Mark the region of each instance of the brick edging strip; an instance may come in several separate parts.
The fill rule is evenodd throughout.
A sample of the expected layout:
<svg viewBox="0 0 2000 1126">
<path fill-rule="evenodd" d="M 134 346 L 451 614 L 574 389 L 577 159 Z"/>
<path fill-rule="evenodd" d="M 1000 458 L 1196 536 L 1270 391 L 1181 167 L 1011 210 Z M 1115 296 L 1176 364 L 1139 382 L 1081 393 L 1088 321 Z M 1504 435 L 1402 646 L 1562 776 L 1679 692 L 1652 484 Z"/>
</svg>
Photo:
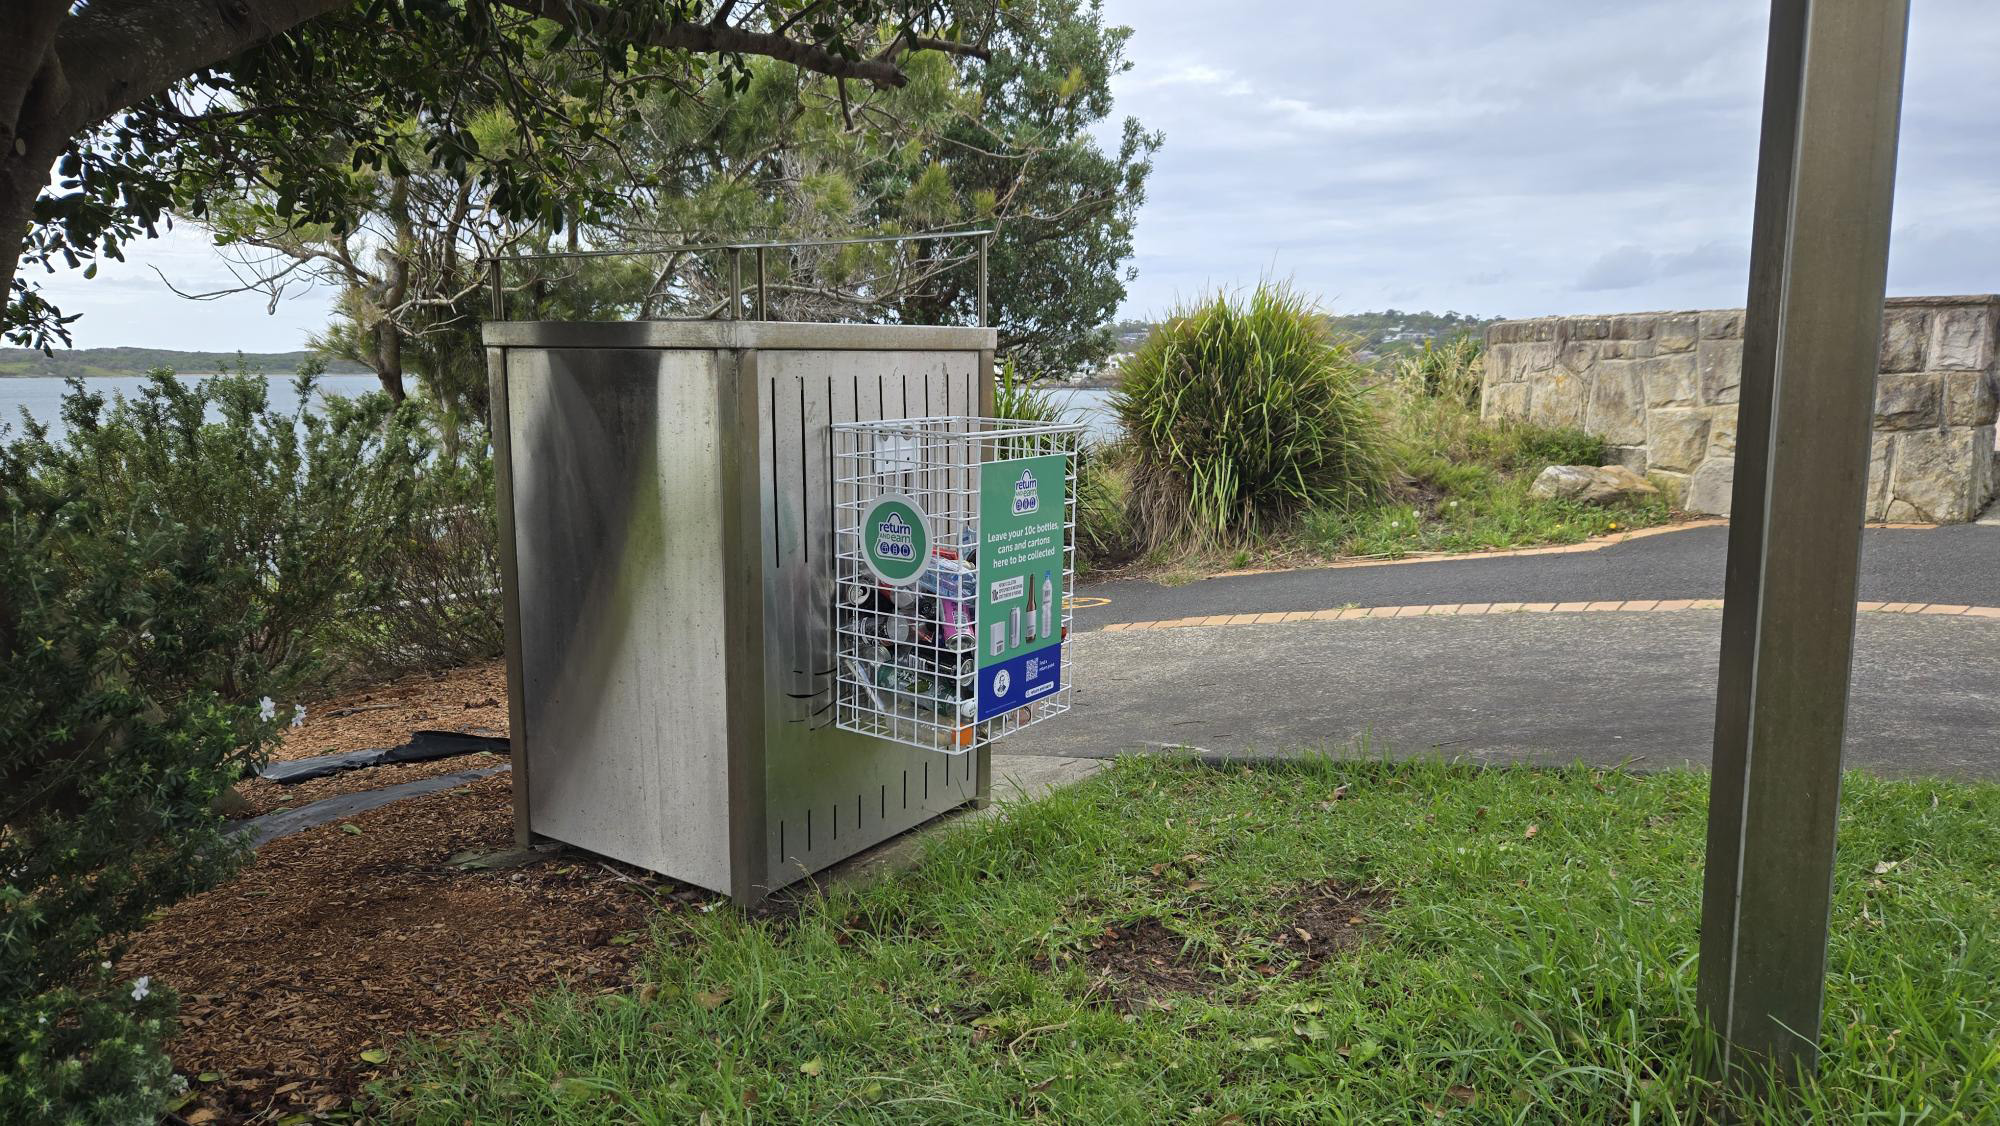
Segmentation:
<svg viewBox="0 0 2000 1126">
<path fill-rule="evenodd" d="M 1101 628 L 1106 632 L 1193 627 L 1412 617 L 1485 615 L 1514 613 L 1673 612 L 1688 610 L 1720 610 L 1724 604 L 1721 599 L 1675 600 L 1628 600 L 1525 603 L 1518 602 L 1333 608 L 1321 610 L 1208 615 L 1199 615 L 1170 620 L 1112 623 Z M 1921 603 L 1868 601 L 1856 603 L 1858 613 L 1899 613 L 2000 619 L 2000 607 Z"/>
</svg>

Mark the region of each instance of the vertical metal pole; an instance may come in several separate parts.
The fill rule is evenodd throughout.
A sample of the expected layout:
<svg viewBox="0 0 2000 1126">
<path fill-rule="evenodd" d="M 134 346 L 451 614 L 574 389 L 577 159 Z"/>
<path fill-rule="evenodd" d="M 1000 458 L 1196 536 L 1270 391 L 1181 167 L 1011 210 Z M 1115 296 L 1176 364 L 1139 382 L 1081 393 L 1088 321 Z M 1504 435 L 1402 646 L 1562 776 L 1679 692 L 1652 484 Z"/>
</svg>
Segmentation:
<svg viewBox="0 0 2000 1126">
<path fill-rule="evenodd" d="M 728 320 L 740 320 L 743 288 L 742 269 L 742 256 L 740 248 L 731 248 L 729 253 L 730 261 L 730 290 Z"/>
<path fill-rule="evenodd" d="M 989 314 L 988 293 L 988 252 L 991 239 L 990 235 L 980 237 L 978 245 L 977 276 L 977 327 L 987 327 Z"/>
<path fill-rule="evenodd" d="M 755 261 L 756 292 L 755 319 L 759 321 L 769 320 L 766 262 L 766 247 L 760 246 L 756 248 Z"/>
<path fill-rule="evenodd" d="M 1753 235 L 1700 938 L 1699 997 L 1705 1015 L 1722 1039 L 1724 1073 L 1735 1083 L 1756 1084 L 1763 1068 L 1790 1082 L 1816 1066 L 1869 440 L 1881 327 L 1909 0 L 1773 0 Z"/>
</svg>

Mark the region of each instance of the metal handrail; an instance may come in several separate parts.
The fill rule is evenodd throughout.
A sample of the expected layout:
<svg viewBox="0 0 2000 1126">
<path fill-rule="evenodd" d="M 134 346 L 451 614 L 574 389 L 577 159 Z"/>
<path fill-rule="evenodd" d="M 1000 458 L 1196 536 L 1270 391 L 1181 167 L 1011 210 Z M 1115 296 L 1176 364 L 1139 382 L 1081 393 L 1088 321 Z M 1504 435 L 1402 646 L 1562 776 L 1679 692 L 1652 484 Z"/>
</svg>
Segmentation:
<svg viewBox="0 0 2000 1126">
<path fill-rule="evenodd" d="M 768 287 L 766 273 L 766 252 L 773 250 L 978 238 L 977 256 L 976 317 L 978 327 L 985 327 L 988 320 L 988 252 L 996 229 L 984 229 L 899 235 L 857 236 L 834 239 L 663 245 L 629 248 L 613 248 L 492 256 L 486 259 L 491 295 L 491 316 L 498 321 L 506 317 L 503 262 L 524 263 L 607 257 L 700 253 L 729 251 L 731 296 L 728 320 L 740 319 L 744 292 L 741 261 L 745 251 L 755 252 L 755 320 L 768 319 Z"/>
</svg>

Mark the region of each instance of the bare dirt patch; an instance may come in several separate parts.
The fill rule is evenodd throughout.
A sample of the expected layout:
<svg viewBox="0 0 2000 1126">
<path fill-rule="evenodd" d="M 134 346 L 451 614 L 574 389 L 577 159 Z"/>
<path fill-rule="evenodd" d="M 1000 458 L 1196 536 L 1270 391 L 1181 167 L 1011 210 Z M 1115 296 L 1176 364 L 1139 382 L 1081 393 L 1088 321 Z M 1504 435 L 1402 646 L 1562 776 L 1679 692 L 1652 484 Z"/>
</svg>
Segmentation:
<svg viewBox="0 0 2000 1126">
<path fill-rule="evenodd" d="M 1232 991 L 1244 969 L 1270 978 L 1288 973 L 1313 973 L 1328 961 L 1366 940 L 1370 917 L 1390 901 L 1388 892 L 1358 888 L 1328 879 L 1297 890 L 1276 914 L 1285 922 L 1269 933 L 1242 935 L 1242 941 L 1231 945 L 1232 953 L 1219 958 L 1201 944 L 1174 930 L 1164 919 L 1149 916 L 1110 924 L 1088 939 L 1082 956 L 1111 1004 L 1125 1012 L 1171 1004 L 1174 996 L 1219 998 Z"/>
<path fill-rule="evenodd" d="M 267 844 L 250 866 L 229 883 L 169 908 L 139 937 L 121 970 L 167 982 L 182 994 L 182 1028 L 169 1047 L 178 1069 L 195 1080 L 196 1097 L 180 1114 L 194 1122 L 259 1122 L 344 1108 L 369 1080 L 396 1068 L 396 1051 L 407 1037 L 445 1035 L 488 1025 L 506 1009 L 562 982 L 586 992 L 625 988 L 656 914 L 712 896 L 573 852 L 515 871 L 464 873 L 445 862 L 459 851 L 509 848 L 512 840 L 509 777 L 503 774 L 443 793 L 407 800 Z"/>
</svg>

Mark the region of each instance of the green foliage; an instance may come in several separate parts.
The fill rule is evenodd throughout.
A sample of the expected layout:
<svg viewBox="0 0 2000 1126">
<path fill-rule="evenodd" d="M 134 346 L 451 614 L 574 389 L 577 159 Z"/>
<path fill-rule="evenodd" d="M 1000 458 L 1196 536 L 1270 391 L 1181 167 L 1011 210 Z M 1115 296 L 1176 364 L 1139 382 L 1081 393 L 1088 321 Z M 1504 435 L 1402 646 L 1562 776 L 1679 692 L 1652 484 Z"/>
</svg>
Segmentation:
<svg viewBox="0 0 2000 1126">
<path fill-rule="evenodd" d="M 1396 379 L 1405 383 L 1411 392 L 1435 398 L 1446 398 L 1465 405 L 1478 406 L 1481 390 L 1481 356 L 1483 345 L 1479 339 L 1467 333 L 1448 338 L 1443 344 L 1427 338 L 1416 351 L 1407 354 L 1397 361 L 1394 370 Z"/>
<path fill-rule="evenodd" d="M 1345 344 L 1329 337 L 1322 319 L 1304 299 L 1283 286 L 1260 285 L 1246 304 L 1223 295 L 1177 313 L 1149 337 L 1125 365 L 1112 404 L 1131 446 L 1133 524 L 1143 548 L 1228 545 L 1286 528 L 1307 510 L 1349 508 L 1378 493 L 1385 474 L 1379 428 Z"/>
<path fill-rule="evenodd" d="M 712 81 L 696 93 L 661 89 L 640 107 L 645 123 L 628 138 L 638 165 L 660 169 L 657 184 L 633 185 L 631 205 L 607 215 L 599 242 L 638 245 L 755 239 L 786 240 L 995 228 L 989 260 L 991 322 L 999 329 L 1001 350 L 1035 371 L 1067 371 L 1097 363 L 1111 348 L 1104 325 L 1124 299 L 1133 228 L 1160 138 L 1127 119 L 1108 148 L 1095 139 L 1113 112 L 1109 81 L 1131 67 L 1124 55 L 1130 29 L 1106 26 L 1095 0 L 1021 0 L 980 12 L 993 20 L 990 60 L 953 64 L 940 55 L 911 57 L 902 88 L 867 90 L 774 61 L 753 61 L 740 88 Z M 971 242 L 796 249 L 766 256 L 772 318 L 792 320 L 864 319 L 906 323 L 963 323 L 975 314 L 976 276 Z M 727 300 L 730 260 L 714 254 L 678 259 L 679 291 L 667 292 L 650 273 L 637 278 L 658 308 L 648 314 L 706 315 Z"/>
<path fill-rule="evenodd" d="M 173 1007 L 170 990 L 114 980 L 112 970 L 123 940 L 155 909 L 215 883 L 238 863 L 242 846 L 226 836 L 212 805 L 271 733 L 257 699 L 286 685 L 288 671 L 243 658 L 260 648 L 268 624 L 256 599 L 260 560 L 233 552 L 228 530 L 182 518 L 181 480 L 134 476 L 105 489 L 75 476 L 80 464 L 32 438 L 0 447 L 0 1120 L 11 1122 L 149 1121 L 158 1113 L 169 1070 L 160 1048 Z"/>
<path fill-rule="evenodd" d="M 388 0 L 331 6 L 327 13 L 261 38 L 246 51 L 206 53 L 201 41 L 163 45 L 132 40 L 154 32 L 83 4 L 63 18 L 94 23 L 88 34 L 110 54 L 145 53 L 155 66 L 187 66 L 164 93 L 102 108 L 98 120 L 7 120 L 16 137 L 80 128 L 57 159 L 53 186 L 39 194 L 17 265 L 94 269 L 98 257 L 120 258 L 124 244 L 155 231 L 169 210 L 202 217 L 212 203 L 266 190 L 278 226 L 351 228 L 366 208 L 351 173 L 370 169 L 398 176 L 425 168 L 460 178 L 471 168 L 494 215 L 556 231 L 616 201 L 621 187 L 599 175 L 600 137 L 628 120 L 644 90 L 666 85 L 742 87 L 749 79 L 743 54 L 655 46 L 676 39 L 677 25 L 725 24 L 725 32 L 762 33 L 781 18 L 788 43 L 778 50 L 832 68 L 871 65 L 894 72 L 895 59 L 877 61 L 881 28 L 978 37 L 981 27 L 953 27 L 955 13 L 932 0 L 824 0 L 807 11 L 794 4 L 746 6 L 734 19 L 694 0 L 642 3 L 612 0 L 603 20 L 578 17 L 567 28 L 543 17 L 570 14 L 569 6 L 498 0 Z M 11 268 L 0 336 L 37 348 L 68 339 L 67 317 Z M 46 183 L 38 170 L 21 169 L 20 183 Z M 15 59 L 32 75 L 43 60 Z M 556 54 L 574 65 L 544 66 Z"/>
<path fill-rule="evenodd" d="M 551 995 L 491 1033 L 416 1048 L 414 1070 L 378 1092 L 385 1116 L 402 1121 L 588 1123 L 729 1120 L 747 1106 L 769 1121 L 1332 1122 L 1684 1123 L 1989 1122 L 2000 1116 L 2000 991 L 2000 835 L 2000 785 L 1844 778 L 1820 1071 L 1801 1091 L 1730 1098 L 1704 1075 L 1711 1047 L 1695 1002 L 1695 964 L 1707 793 L 1704 774 L 1370 762 L 1309 755 L 1277 767 L 1219 770 L 1157 756 L 1128 756 L 1098 777 L 932 839 L 920 866 L 894 879 L 831 888 L 777 919 L 729 909 L 665 915 L 640 989 Z M 1346 945 L 1316 926 L 1314 963 L 1299 957 L 1300 899 L 1326 886 L 1382 892 L 1330 920 L 1361 919 Z M 1096 959 L 1144 925 L 1165 933 L 1160 979 L 1185 974 L 1191 988 L 1148 996 L 1149 972 L 1109 972 Z"/>
<path fill-rule="evenodd" d="M 388 601 L 393 591 L 384 574 L 390 546 L 415 517 L 415 474 L 430 453 L 422 434 L 382 396 L 326 400 L 323 412 L 311 409 L 316 375 L 308 370 L 297 382 L 298 405 L 288 412 L 271 407 L 265 379 L 236 375 L 189 382 L 158 371 L 135 397 L 108 402 L 78 382 L 64 399 L 67 438 L 52 444 L 33 434 L 25 443 L 43 475 L 108 512 L 144 510 L 211 536 L 218 552 L 236 564 L 237 597 L 254 622 L 204 658 L 214 663 L 215 684 L 234 696 L 237 684 L 258 683 L 285 700 L 327 673 L 342 618 Z"/>
</svg>

